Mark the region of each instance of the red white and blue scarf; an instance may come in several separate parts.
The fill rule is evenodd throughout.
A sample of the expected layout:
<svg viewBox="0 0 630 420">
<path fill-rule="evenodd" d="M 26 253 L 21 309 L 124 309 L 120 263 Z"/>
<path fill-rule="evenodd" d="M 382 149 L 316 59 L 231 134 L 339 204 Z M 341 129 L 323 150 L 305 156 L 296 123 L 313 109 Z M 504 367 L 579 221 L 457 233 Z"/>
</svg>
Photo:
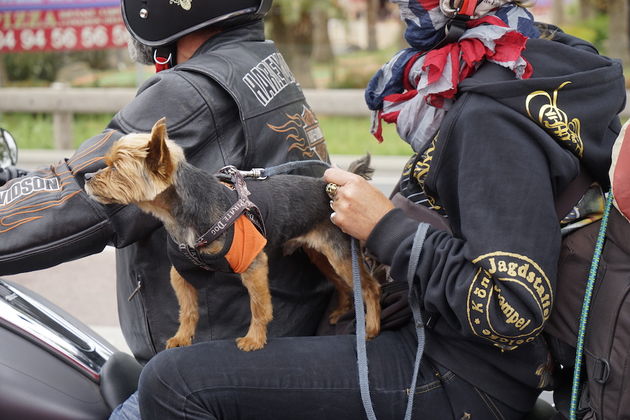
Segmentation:
<svg viewBox="0 0 630 420">
<path fill-rule="evenodd" d="M 396 124 L 398 133 L 402 139 L 409 143 L 415 151 L 419 151 L 436 134 L 445 115 L 455 98 L 459 83 L 474 73 L 485 60 L 496 63 L 512 70 L 518 79 L 528 79 L 532 73 L 531 65 L 521 56 L 528 38 L 536 38 L 540 35 L 534 24 L 533 16 L 525 9 L 505 0 L 482 0 L 476 10 L 474 18 L 467 22 L 467 29 L 458 41 L 432 50 L 444 37 L 444 27 L 449 20 L 440 9 L 438 0 L 389 0 L 399 5 L 402 19 L 407 25 L 405 37 L 411 48 L 400 51 L 374 75 L 365 92 L 365 97 L 369 108 L 373 110 L 372 133 L 382 142 L 382 121 Z"/>
</svg>

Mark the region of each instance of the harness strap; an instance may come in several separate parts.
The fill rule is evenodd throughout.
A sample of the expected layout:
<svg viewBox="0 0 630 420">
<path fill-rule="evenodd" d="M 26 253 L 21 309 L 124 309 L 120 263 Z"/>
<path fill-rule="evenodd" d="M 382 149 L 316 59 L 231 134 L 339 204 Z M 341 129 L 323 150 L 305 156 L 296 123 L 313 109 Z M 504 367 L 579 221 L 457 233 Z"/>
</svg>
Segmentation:
<svg viewBox="0 0 630 420">
<path fill-rule="evenodd" d="M 182 243 L 178 244 L 178 248 L 181 253 L 186 257 L 196 266 L 208 271 L 211 271 L 211 269 L 203 260 L 198 252 L 196 248 L 192 248 Z"/>
<path fill-rule="evenodd" d="M 228 166 L 221 169 L 220 173 L 229 176 L 238 195 L 237 201 L 230 207 L 221 219 L 217 222 L 205 233 L 198 238 L 195 247 L 199 248 L 203 247 L 217 239 L 222 234 L 243 214 L 246 214 L 263 236 L 266 236 L 263 218 L 258 207 L 254 203 L 250 201 L 248 197 L 250 193 L 246 186 L 243 175 L 233 166 Z"/>
</svg>

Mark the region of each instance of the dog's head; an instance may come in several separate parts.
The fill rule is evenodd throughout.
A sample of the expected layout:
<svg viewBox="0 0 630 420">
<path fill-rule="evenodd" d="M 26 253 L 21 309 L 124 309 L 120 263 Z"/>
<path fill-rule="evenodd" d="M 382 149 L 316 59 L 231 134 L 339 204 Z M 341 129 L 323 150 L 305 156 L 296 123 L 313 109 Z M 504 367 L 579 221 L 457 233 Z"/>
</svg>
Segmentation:
<svg viewBox="0 0 630 420">
<path fill-rule="evenodd" d="M 154 200 L 159 194 L 172 185 L 177 167 L 184 159 L 184 154 L 181 148 L 167 138 L 165 118 L 161 118 L 153 127 L 151 133 L 129 134 L 122 137 L 110 148 L 105 157 L 106 167 L 94 173 L 85 175 L 85 189 L 89 196 L 102 204 L 124 204 L 150 202 Z"/>
</svg>

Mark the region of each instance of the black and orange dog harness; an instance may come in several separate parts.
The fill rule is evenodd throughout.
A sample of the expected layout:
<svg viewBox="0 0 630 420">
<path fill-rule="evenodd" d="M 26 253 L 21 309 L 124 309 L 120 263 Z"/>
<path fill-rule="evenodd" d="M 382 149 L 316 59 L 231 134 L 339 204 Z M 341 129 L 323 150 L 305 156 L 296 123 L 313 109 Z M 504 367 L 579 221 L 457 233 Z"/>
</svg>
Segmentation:
<svg viewBox="0 0 630 420">
<path fill-rule="evenodd" d="M 259 209 L 249 198 L 250 193 L 246 185 L 243 175 L 233 166 L 226 166 L 220 170 L 217 175 L 227 188 L 235 190 L 237 194 L 237 200 L 211 228 L 197 239 L 195 246 L 191 247 L 186 244 L 178 244 L 179 251 L 194 264 L 199 267 L 209 271 L 230 271 L 236 273 L 241 273 L 247 270 L 256 257 L 263 249 L 267 243 L 263 218 Z M 208 255 L 200 252 L 200 250 L 217 239 L 230 229 L 234 230 L 230 239 L 226 244 L 229 248 L 226 253 L 221 252 L 217 255 Z"/>
</svg>

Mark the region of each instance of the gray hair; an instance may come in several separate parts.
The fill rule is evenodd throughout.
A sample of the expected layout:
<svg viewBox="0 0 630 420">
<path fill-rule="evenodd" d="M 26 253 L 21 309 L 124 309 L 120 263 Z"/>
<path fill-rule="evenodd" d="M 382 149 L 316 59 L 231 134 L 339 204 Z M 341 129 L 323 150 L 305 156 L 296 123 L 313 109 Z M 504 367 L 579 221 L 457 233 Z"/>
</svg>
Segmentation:
<svg viewBox="0 0 630 420">
<path fill-rule="evenodd" d="M 129 55 L 132 61 L 142 64 L 146 65 L 150 65 L 154 64 L 153 55 L 153 51 L 152 47 L 147 46 L 141 43 L 134 38 L 129 34 L 128 45 L 128 49 Z"/>
</svg>

